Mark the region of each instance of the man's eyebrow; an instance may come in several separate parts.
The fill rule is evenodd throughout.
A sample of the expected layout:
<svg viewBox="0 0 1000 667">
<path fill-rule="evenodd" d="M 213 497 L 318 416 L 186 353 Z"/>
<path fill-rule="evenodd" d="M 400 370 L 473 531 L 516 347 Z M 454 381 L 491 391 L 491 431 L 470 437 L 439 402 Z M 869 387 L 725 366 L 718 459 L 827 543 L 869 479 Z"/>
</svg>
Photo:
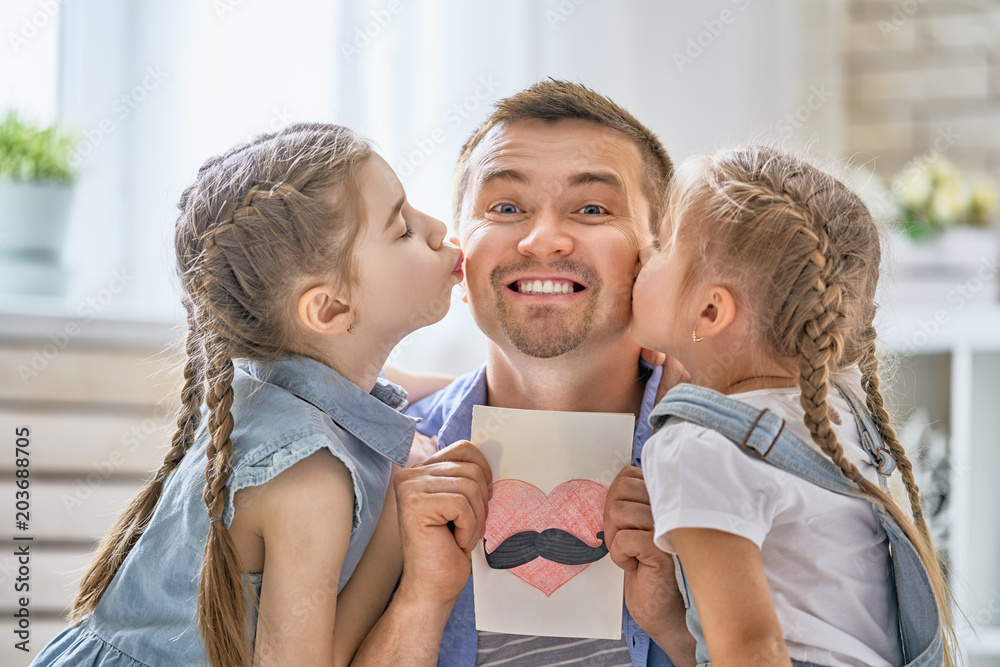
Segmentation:
<svg viewBox="0 0 1000 667">
<path fill-rule="evenodd" d="M 626 195 L 624 186 L 620 178 L 616 175 L 610 172 L 605 172 L 582 172 L 571 177 L 568 181 L 570 186 L 577 186 L 591 184 L 604 184 L 609 186 L 615 190 L 620 196 L 625 197 Z"/>
<path fill-rule="evenodd" d="M 526 176 L 514 169 L 507 167 L 497 167 L 485 169 L 479 177 L 480 188 L 493 181 L 498 180 L 506 181 L 521 184 L 527 184 L 528 180 Z"/>
<path fill-rule="evenodd" d="M 400 212 L 405 200 L 405 195 L 402 195 L 397 202 L 393 208 L 385 224 L 384 231 L 388 231 L 391 226 L 396 219 Z"/>
</svg>

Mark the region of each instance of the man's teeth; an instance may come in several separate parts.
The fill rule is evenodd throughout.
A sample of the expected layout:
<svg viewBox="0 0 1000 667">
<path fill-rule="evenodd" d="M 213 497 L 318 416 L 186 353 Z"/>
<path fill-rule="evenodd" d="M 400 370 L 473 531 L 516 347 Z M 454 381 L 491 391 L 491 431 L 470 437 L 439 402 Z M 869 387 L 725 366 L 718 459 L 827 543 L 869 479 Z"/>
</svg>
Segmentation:
<svg viewBox="0 0 1000 667">
<path fill-rule="evenodd" d="M 556 281 L 548 280 L 544 281 L 538 280 L 523 280 L 518 282 L 518 292 L 526 294 L 569 294 L 574 292 L 574 283 L 571 281 Z"/>
</svg>

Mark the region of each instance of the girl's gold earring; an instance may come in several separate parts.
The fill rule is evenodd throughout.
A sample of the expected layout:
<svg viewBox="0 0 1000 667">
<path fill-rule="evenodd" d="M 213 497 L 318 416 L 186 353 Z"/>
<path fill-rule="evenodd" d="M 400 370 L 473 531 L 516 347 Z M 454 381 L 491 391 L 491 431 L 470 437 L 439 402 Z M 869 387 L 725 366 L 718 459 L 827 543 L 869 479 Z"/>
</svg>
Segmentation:
<svg viewBox="0 0 1000 667">
<path fill-rule="evenodd" d="M 695 327 L 692 333 L 692 339 L 695 343 L 703 341 L 703 337 L 701 337 L 697 336 L 697 328 Z"/>
</svg>

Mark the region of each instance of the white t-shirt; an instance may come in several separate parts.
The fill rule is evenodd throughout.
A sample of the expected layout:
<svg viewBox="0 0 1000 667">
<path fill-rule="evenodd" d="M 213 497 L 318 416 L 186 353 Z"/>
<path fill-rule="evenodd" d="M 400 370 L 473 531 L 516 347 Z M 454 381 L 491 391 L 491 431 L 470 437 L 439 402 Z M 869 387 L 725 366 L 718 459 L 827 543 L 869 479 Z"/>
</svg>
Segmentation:
<svg viewBox="0 0 1000 667">
<path fill-rule="evenodd" d="M 830 666 L 885 666 L 902 664 L 895 605 L 890 605 L 887 539 L 868 501 L 836 494 L 775 467 L 716 432 L 688 422 L 673 421 L 650 438 L 642 451 L 642 466 L 655 521 L 655 541 L 665 552 L 676 553 L 667 532 L 683 527 L 712 528 L 749 539 L 760 548 L 770 590 L 791 658 Z M 820 452 L 804 423 L 798 388 L 758 390 L 734 394 L 729 397 L 759 408 L 765 407 L 785 419 L 785 428 Z M 832 425 L 847 456 L 867 478 L 877 481 L 877 471 L 860 445 L 860 434 L 849 405 L 834 388 L 827 399 L 840 415 L 842 425 Z"/>
</svg>

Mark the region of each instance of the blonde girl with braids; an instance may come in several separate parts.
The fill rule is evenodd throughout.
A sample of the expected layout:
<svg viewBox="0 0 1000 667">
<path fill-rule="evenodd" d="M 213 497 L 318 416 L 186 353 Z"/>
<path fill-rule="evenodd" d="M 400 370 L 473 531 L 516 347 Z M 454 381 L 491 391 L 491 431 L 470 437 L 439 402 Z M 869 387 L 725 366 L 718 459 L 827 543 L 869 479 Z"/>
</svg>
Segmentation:
<svg viewBox="0 0 1000 667">
<path fill-rule="evenodd" d="M 657 431 L 643 449 L 642 466 L 654 519 L 657 546 L 675 555 L 679 583 L 700 665 L 951 665 L 955 659 L 949 592 L 921 510 L 912 467 L 892 428 L 880 390 L 873 323 L 880 258 L 879 232 L 865 204 L 839 181 L 796 157 L 765 147 L 752 146 L 692 157 L 675 172 L 656 248 L 645 250 L 633 294 L 633 336 L 639 344 L 674 356 L 691 372 L 691 383 L 673 388 L 649 417 Z M 886 476 L 897 466 L 909 495 L 906 512 L 886 494 Z"/>
<path fill-rule="evenodd" d="M 336 125 L 298 124 L 253 140 L 205 163 L 180 201 L 174 240 L 188 323 L 182 404 L 172 445 L 160 467 L 99 546 L 71 610 L 74 624 L 52 641 L 35 660 L 36 665 L 205 665 L 232 667 L 269 664 L 312 665 L 347 664 L 388 601 L 385 571 L 400 565 L 394 511 L 379 523 L 393 466 L 405 464 L 414 438 L 414 421 L 403 414 L 405 392 L 379 376 L 389 351 L 409 332 L 440 319 L 449 309 L 451 288 L 461 280 L 461 251 L 445 241 L 445 225 L 410 206 L 392 169 L 355 132 Z M 364 550 L 396 539 L 397 549 Z"/>
</svg>

